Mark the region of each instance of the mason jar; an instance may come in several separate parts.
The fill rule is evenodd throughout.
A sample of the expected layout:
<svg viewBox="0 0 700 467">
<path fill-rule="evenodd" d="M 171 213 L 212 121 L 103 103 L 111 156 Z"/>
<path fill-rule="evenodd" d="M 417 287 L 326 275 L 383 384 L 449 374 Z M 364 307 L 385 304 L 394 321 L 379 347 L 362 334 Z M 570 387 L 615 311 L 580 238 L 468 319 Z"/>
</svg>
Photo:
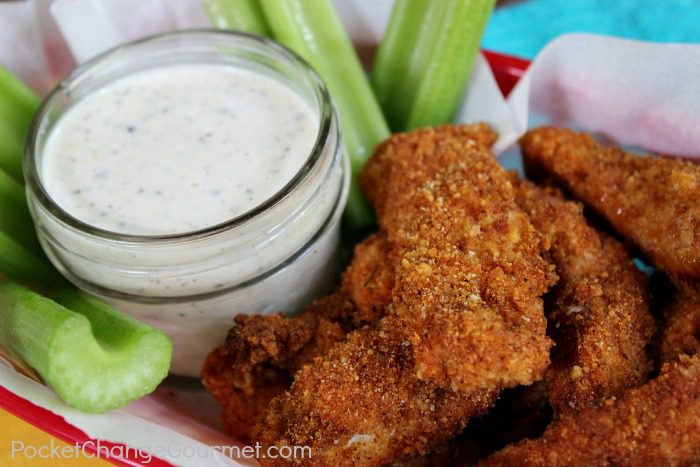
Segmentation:
<svg viewBox="0 0 700 467">
<path fill-rule="evenodd" d="M 174 345 L 172 373 L 197 377 L 207 353 L 222 342 L 237 313 L 294 312 L 330 288 L 337 278 L 341 215 L 346 201 L 350 176 L 348 160 L 342 145 L 338 120 L 326 87 L 309 65 L 288 49 L 272 41 L 244 34 L 212 30 L 188 30 L 154 36 L 113 49 L 82 65 L 60 82 L 44 101 L 32 125 L 25 152 L 24 167 L 29 204 L 43 248 L 56 268 L 78 287 L 170 335 Z M 186 232 L 161 235 L 133 235 L 101 229 L 71 215 L 49 195 L 42 172 L 46 141 L 63 115 L 77 103 L 116 80 L 143 70 L 180 63 L 197 64 L 223 64 L 261 73 L 284 84 L 310 106 L 318 120 L 317 138 L 303 165 L 278 192 L 246 212 L 217 225 Z"/>
</svg>

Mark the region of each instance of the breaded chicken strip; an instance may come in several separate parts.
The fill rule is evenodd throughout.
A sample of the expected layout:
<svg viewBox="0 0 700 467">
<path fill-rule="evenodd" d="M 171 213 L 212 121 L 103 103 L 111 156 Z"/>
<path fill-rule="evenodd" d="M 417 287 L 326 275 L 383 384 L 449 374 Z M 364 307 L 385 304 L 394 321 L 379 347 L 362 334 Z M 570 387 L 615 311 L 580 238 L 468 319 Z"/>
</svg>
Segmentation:
<svg viewBox="0 0 700 467">
<path fill-rule="evenodd" d="M 356 245 L 352 262 L 343 274 L 340 293 L 349 298 L 356 310 L 344 321 L 350 321 L 345 325 L 346 329 L 355 329 L 367 324 L 374 324 L 384 315 L 387 306 L 391 300 L 391 295 L 394 284 L 394 265 L 396 261 L 392 256 L 389 245 L 384 234 L 380 232 L 371 235 L 362 242 Z"/>
<path fill-rule="evenodd" d="M 510 444 L 526 439 L 534 439 L 540 437 L 552 419 L 552 412 L 547 399 L 546 389 L 542 381 L 530 386 L 522 386 L 502 391 L 495 405 L 483 416 L 470 421 L 465 430 L 453 439 L 433 448 L 426 454 L 406 462 L 394 464 L 394 467 L 461 467 L 467 465 L 476 465 L 478 461 Z"/>
<path fill-rule="evenodd" d="M 230 432 L 241 440 L 250 441 L 256 436 L 260 423 L 265 417 L 271 400 L 288 389 L 297 370 L 317 357 L 323 355 L 336 343 L 344 339 L 347 331 L 376 322 L 383 314 L 393 286 L 393 273 L 384 235 L 374 234 L 356 246 L 353 261 L 344 274 L 340 290 L 313 303 L 297 317 L 285 317 L 279 314 L 269 315 L 238 315 L 225 343 L 210 354 L 204 365 L 202 379 L 204 384 L 224 409 L 224 421 Z"/>
<path fill-rule="evenodd" d="M 260 423 L 264 418 L 271 400 L 290 387 L 293 375 L 300 366 L 325 352 L 334 344 L 345 338 L 346 333 L 340 324 L 322 316 L 326 314 L 330 315 L 353 305 L 343 296 L 337 293 L 314 302 L 300 317 L 286 318 L 280 314 L 266 315 L 238 315 L 225 343 L 210 353 L 203 367 L 202 380 L 206 388 L 224 408 L 223 418 L 229 433 L 246 442 L 250 442 L 256 435 Z"/>
<path fill-rule="evenodd" d="M 687 277 L 700 277 L 700 206 L 697 195 L 700 191 L 700 166 L 682 160 L 635 156 L 614 147 L 603 146 L 586 134 L 578 134 L 570 130 L 545 127 L 528 132 L 520 141 L 528 175 L 538 178 L 547 177 L 568 190 L 575 197 L 591 207 L 611 224 L 619 233 L 637 246 L 659 267 L 670 274 Z"/>
<path fill-rule="evenodd" d="M 675 281 L 677 286 L 670 301 L 662 309 L 662 323 L 659 335 L 659 345 L 660 361 L 667 362 L 677 359 L 679 355 L 684 354 L 692 355 L 700 349 L 700 294 L 696 285 L 680 281 Z"/>
<path fill-rule="evenodd" d="M 608 466 L 649 466 L 696 465 L 700 460 L 700 354 L 690 358 L 683 355 L 679 361 L 664 367 L 660 376 L 639 388 L 631 389 L 618 399 L 609 399 L 602 407 L 592 407 L 585 409 L 575 416 L 566 416 L 559 421 L 552 423 L 541 438 L 512 445 L 485 460 L 481 466 Z"/>
<path fill-rule="evenodd" d="M 380 228 L 385 232 L 396 258 L 395 283 L 388 312 L 394 316 L 412 345 L 418 378 L 460 391 L 509 387 L 533 382 L 539 378 L 548 364 L 551 341 L 547 337 L 541 296 L 552 282 L 549 265 L 540 256 L 540 239 L 526 216 L 515 204 L 513 188 L 506 173 L 488 150 L 495 136 L 486 125 L 467 126 L 447 126 L 394 135 L 381 146 L 367 164 L 360 180 L 378 214 Z"/>
<path fill-rule="evenodd" d="M 415 376 L 413 354 L 410 344 L 402 338 L 400 332 L 380 331 L 366 327 L 349 334 L 347 340 L 333 347 L 325 357 L 316 359 L 312 365 L 306 366 L 299 371 L 289 392 L 273 400 L 265 429 L 259 439 L 265 445 L 303 445 L 312 447 L 313 458 L 302 461 L 306 465 L 343 466 L 376 466 L 399 460 L 410 458 L 434 445 L 445 441 L 463 429 L 470 417 L 482 414 L 495 400 L 498 391 L 494 389 L 467 394 L 437 387 L 432 383 L 418 380 Z M 288 461 L 276 461 L 272 459 L 259 459 L 263 465 L 285 465 Z M 386 317 L 382 322 L 383 327 L 395 328 L 394 317 Z"/>
<path fill-rule="evenodd" d="M 548 362 L 549 345 L 540 297 L 551 280 L 550 269 L 539 254 L 540 241 L 523 212 L 515 205 L 513 187 L 486 147 L 495 137 L 486 127 L 479 125 L 423 130 L 393 137 L 376 152 L 363 181 L 378 209 L 380 223 L 390 245 L 390 256 L 395 263 L 394 284 L 386 316 L 375 326 L 353 331 L 346 340 L 332 347 L 329 353 L 299 371 L 289 392 L 274 400 L 260 439 L 264 444 L 312 446 L 312 465 L 378 465 L 412 458 L 458 433 L 470 418 L 484 413 L 503 387 L 540 378 Z M 373 181 L 372 173 L 382 173 L 385 178 Z"/>
<path fill-rule="evenodd" d="M 531 182 L 514 180 L 518 204 L 529 216 L 534 226 L 545 238 L 549 246 L 547 257 L 555 266 L 559 281 L 544 302 L 551 335 L 555 342 L 552 357 L 552 364 L 546 375 L 550 403 L 557 414 L 580 410 L 643 383 L 652 367 L 651 361 L 644 350 L 654 334 L 654 322 L 649 310 L 647 277 L 634 266 L 630 255 L 623 245 L 603 233 L 597 231 L 586 222 L 580 204 L 565 200 L 558 190 L 537 187 Z"/>
<path fill-rule="evenodd" d="M 629 254 L 620 243 L 590 226 L 584 218 L 581 204 L 566 200 L 557 189 L 538 187 L 511 174 L 511 179 L 516 190 L 516 202 L 528 215 L 533 225 L 543 236 L 548 249 L 545 256 L 555 266 L 559 281 L 545 299 L 545 310 L 549 323 L 549 333 L 556 343 L 552 353 L 552 363 L 545 376 L 546 385 L 538 384 L 513 390 L 481 419 L 473 421 L 459 437 L 433 450 L 428 456 L 411 461 L 410 466 L 465 465 L 512 442 L 540 436 L 551 419 L 547 399 L 558 415 L 567 414 L 596 404 L 625 390 L 643 384 L 652 365 L 644 350 L 654 332 L 654 323 L 648 306 L 646 277 L 635 267 Z"/>
</svg>

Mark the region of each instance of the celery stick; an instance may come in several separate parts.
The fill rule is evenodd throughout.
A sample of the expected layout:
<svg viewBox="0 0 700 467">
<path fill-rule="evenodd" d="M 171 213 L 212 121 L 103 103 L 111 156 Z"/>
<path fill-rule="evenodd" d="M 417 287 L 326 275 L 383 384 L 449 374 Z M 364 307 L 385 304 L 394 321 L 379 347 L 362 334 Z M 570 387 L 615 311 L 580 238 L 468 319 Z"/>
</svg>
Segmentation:
<svg viewBox="0 0 700 467">
<path fill-rule="evenodd" d="M 170 340 L 161 332 L 147 326 L 96 301 L 79 296 L 76 291 L 68 291 L 60 299 L 78 308 L 83 315 L 70 310 L 17 284 L 0 284 L 0 343 L 30 364 L 65 402 L 83 411 L 99 413 L 121 407 L 136 399 L 153 391 L 168 373 L 172 347 Z"/>
<path fill-rule="evenodd" d="M 426 126 L 440 125 L 451 121 L 462 97 L 484 29 L 496 0 L 396 0 L 386 34 L 380 46 L 372 73 L 372 83 L 392 129 L 396 131 L 403 131 Z"/>
<path fill-rule="evenodd" d="M 40 101 L 38 97 L 21 81 L 15 77 L 5 68 L 0 65 L 0 120 L 8 122 L 20 138 L 23 139 L 30 122 L 39 105 Z"/>
<path fill-rule="evenodd" d="M 22 166 L 23 138 L 18 136 L 15 130 L 8 123 L 11 119 L 5 118 L 4 120 L 0 119 L 0 170 L 4 171 L 19 183 L 24 183 L 22 171 Z"/>
<path fill-rule="evenodd" d="M 17 180 L 22 181 L 21 159 L 23 143 L 27 130 L 35 112 L 39 105 L 39 99 L 33 92 L 4 68 L 0 65 L 0 167 Z"/>
<path fill-rule="evenodd" d="M 393 6 L 390 18 L 379 48 L 372 68 L 371 83 L 386 118 L 392 130 L 401 131 L 399 124 L 402 120 L 401 115 L 408 113 L 411 102 L 407 99 L 401 99 L 401 95 L 406 93 L 405 89 L 412 84 L 407 78 L 407 73 L 414 76 L 421 71 L 411 68 L 421 66 L 418 60 L 414 60 L 421 29 L 426 28 L 430 25 L 425 22 L 426 14 L 430 4 L 430 0 L 420 0 L 408 1 L 396 0 Z"/>
<path fill-rule="evenodd" d="M 354 49 L 334 9 L 330 0 L 281 0 L 277 1 L 260 1 L 266 18 L 275 39 L 286 45 L 304 58 L 314 67 L 326 84 L 338 110 L 344 141 L 350 157 L 353 175 L 353 181 L 345 217 L 353 227 L 360 228 L 372 223 L 372 213 L 356 182 L 356 175 L 379 143 L 388 137 L 389 131 L 383 115 Z"/>
<path fill-rule="evenodd" d="M 28 209 L 24 192 L 24 187 L 18 182 L 0 169 L 0 229 L 22 245 L 40 256 L 43 256 L 34 229 L 32 220 Z"/>
<path fill-rule="evenodd" d="M 49 264 L 38 241 L 27 205 L 23 186 L 0 169 L 0 274 L 13 279 L 47 285 L 53 284 L 59 281 L 59 275 Z"/>
<path fill-rule="evenodd" d="M 210 19 L 215 26 L 219 28 L 245 32 L 261 36 L 269 36 L 270 32 L 260 6 L 256 0 L 202 0 L 202 3 Z"/>
<path fill-rule="evenodd" d="M 23 281 L 39 284 L 44 286 L 53 284 L 61 281 L 61 277 L 53 267 L 52 268 L 43 255 L 39 255 L 21 244 L 4 232 L 0 230 L 0 275 L 14 280 Z"/>
</svg>

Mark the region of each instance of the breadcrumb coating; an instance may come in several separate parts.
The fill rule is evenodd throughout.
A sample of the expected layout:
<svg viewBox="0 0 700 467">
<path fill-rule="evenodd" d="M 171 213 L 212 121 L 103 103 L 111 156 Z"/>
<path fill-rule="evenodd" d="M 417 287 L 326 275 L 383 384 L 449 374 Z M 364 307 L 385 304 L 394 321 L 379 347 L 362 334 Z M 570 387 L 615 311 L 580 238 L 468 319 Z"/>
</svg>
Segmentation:
<svg viewBox="0 0 700 467">
<path fill-rule="evenodd" d="M 340 292 L 349 298 L 355 308 L 350 318 L 353 330 L 363 325 L 376 323 L 385 313 L 385 309 L 391 300 L 391 294 L 394 284 L 394 265 L 396 261 L 391 258 L 390 247 L 384 235 L 380 232 L 371 235 L 362 242 L 356 245 L 352 262 L 343 274 Z"/>
<path fill-rule="evenodd" d="M 512 443 L 541 436 L 552 419 L 552 412 L 548 402 L 546 388 L 542 381 L 529 386 L 522 386 L 502 391 L 493 407 L 484 415 L 470 421 L 465 430 L 454 438 L 433 448 L 426 454 L 402 463 L 394 464 L 394 467 L 461 467 L 467 465 L 475 465 L 478 461 Z"/>
<path fill-rule="evenodd" d="M 487 145 L 494 141 L 495 135 L 485 124 L 466 126 L 447 126 L 394 135 L 382 145 L 368 162 L 360 180 L 377 211 L 380 227 L 386 236 L 397 259 L 394 288 L 387 312 L 397 317 L 413 348 L 418 378 L 454 390 L 467 391 L 528 384 L 540 378 L 548 364 L 551 341 L 547 337 L 541 296 L 552 282 L 550 267 L 540 255 L 540 239 L 526 216 L 515 203 L 513 188 L 504 169 L 498 164 Z"/>
<path fill-rule="evenodd" d="M 480 466 L 546 466 L 550 467 L 579 465 L 594 466 L 663 466 L 697 465 L 700 460 L 700 354 L 693 357 L 681 356 L 679 361 L 665 365 L 659 377 L 638 388 L 631 389 L 617 399 L 613 398 L 606 400 L 602 406 L 586 408 L 574 416 L 566 416 L 550 425 L 541 438 L 525 441 L 508 447 L 483 461 Z"/>
<path fill-rule="evenodd" d="M 314 303 L 307 312 L 296 318 L 287 318 L 280 314 L 266 315 L 238 315 L 225 343 L 210 353 L 203 367 L 202 380 L 206 388 L 224 408 L 223 420 L 229 432 L 247 443 L 256 437 L 260 423 L 264 418 L 271 400 L 290 387 L 293 375 L 299 367 L 316 356 L 323 354 L 334 344 L 344 338 L 346 333 L 339 324 L 322 317 L 325 313 L 332 314 L 338 309 L 351 306 L 347 300 L 339 294 L 333 294 Z"/>
<path fill-rule="evenodd" d="M 625 389 L 642 385 L 653 366 L 646 349 L 655 331 L 654 321 L 649 311 L 648 281 L 645 275 L 636 268 L 629 253 L 622 244 L 605 234 L 597 231 L 587 223 L 579 203 L 566 200 L 557 189 L 538 187 L 528 181 L 517 181 L 514 176 L 518 203 L 530 217 L 534 226 L 544 237 L 549 247 L 547 257 L 555 265 L 559 281 L 547 297 L 545 304 L 550 334 L 556 343 L 552 353 L 552 365 L 545 374 L 550 402 L 557 415 L 580 410 L 622 393 Z"/>
<path fill-rule="evenodd" d="M 692 283 L 675 280 L 676 287 L 669 303 L 662 307 L 661 315 L 661 329 L 659 335 L 659 353 L 661 362 L 669 362 L 677 359 L 680 354 L 694 355 L 700 348 L 700 295 L 696 280 Z"/>
<path fill-rule="evenodd" d="M 549 266 L 540 255 L 540 240 L 523 212 L 515 205 L 513 187 L 484 144 L 490 144 L 495 136 L 486 126 L 476 125 L 422 130 L 392 137 L 382 145 L 367 166 L 367 174 L 381 174 L 381 181 L 364 174 L 362 180 L 377 208 L 380 226 L 389 244 L 389 258 L 393 265 L 393 287 L 386 315 L 376 326 L 357 329 L 325 355 L 299 371 L 289 391 L 273 401 L 260 439 L 264 444 L 312 446 L 313 455 L 310 465 L 378 465 L 410 459 L 457 434 L 471 418 L 483 414 L 503 387 L 540 378 L 548 364 L 549 344 L 540 296 L 553 279 Z M 264 459 L 262 464 L 274 464 L 272 459 Z"/>
<path fill-rule="evenodd" d="M 411 347 L 395 333 L 364 328 L 351 333 L 345 342 L 332 348 L 324 358 L 316 359 L 312 365 L 303 368 L 297 375 L 290 391 L 272 402 L 265 429 L 259 438 L 263 444 L 312 446 L 313 458 L 304 460 L 304 465 L 380 465 L 410 457 L 448 439 L 462 429 L 470 417 L 483 413 L 496 399 L 497 390 L 481 391 L 470 395 L 436 387 L 434 384 L 418 380 L 415 376 Z M 262 465 L 275 465 L 275 461 L 262 459 Z M 387 317 L 382 323 L 390 327 L 392 318 Z"/>
<path fill-rule="evenodd" d="M 689 278 L 700 277 L 700 205 L 696 196 L 700 190 L 700 166 L 678 159 L 635 156 L 618 148 L 601 145 L 590 136 L 565 129 L 545 127 L 528 132 L 520 141 L 528 175 L 536 178 L 549 177 L 603 217 L 624 237 L 628 239 L 644 252 L 654 264 L 668 273 Z"/>
<path fill-rule="evenodd" d="M 334 344 L 343 340 L 348 331 L 375 322 L 382 316 L 393 285 L 391 262 L 387 260 L 388 249 L 384 235 L 373 234 L 356 246 L 353 261 L 344 273 L 340 291 L 315 301 L 297 317 L 286 317 L 280 314 L 266 315 L 238 315 L 225 343 L 209 355 L 203 368 L 202 382 L 224 408 L 224 421 L 230 433 L 247 442 L 254 439 L 267 413 L 270 401 L 289 388 L 297 370 L 318 356 L 324 355 Z"/>
</svg>

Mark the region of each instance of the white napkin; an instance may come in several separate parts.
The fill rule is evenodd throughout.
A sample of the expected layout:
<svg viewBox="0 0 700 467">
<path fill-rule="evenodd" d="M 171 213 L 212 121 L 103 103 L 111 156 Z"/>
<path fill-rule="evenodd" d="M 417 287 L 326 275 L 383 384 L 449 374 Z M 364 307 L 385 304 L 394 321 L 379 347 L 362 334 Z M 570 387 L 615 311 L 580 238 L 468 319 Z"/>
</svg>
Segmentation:
<svg viewBox="0 0 700 467">
<path fill-rule="evenodd" d="M 700 44 L 660 44 L 585 34 L 569 34 L 552 41 L 536 58 L 528 72 L 515 89 L 510 100 L 519 128 L 526 129 L 528 115 L 535 114 L 546 117 L 552 124 L 574 127 L 600 133 L 620 144 L 637 146 L 646 150 L 665 154 L 696 158 L 700 157 Z M 517 105 L 527 100 L 530 106 Z"/>
</svg>

